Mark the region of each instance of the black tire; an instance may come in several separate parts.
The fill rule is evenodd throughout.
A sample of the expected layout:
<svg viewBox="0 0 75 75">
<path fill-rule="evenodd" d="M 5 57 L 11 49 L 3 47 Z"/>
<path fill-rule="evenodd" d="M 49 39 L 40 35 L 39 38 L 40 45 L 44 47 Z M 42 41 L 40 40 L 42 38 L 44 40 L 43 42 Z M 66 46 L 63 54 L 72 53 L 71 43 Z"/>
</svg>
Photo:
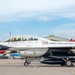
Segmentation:
<svg viewBox="0 0 75 75">
<path fill-rule="evenodd" d="M 68 60 L 65 62 L 65 64 L 67 67 L 71 67 L 72 66 L 72 62 Z"/>
<path fill-rule="evenodd" d="M 28 62 L 24 62 L 24 66 L 28 66 L 30 64 Z"/>
</svg>

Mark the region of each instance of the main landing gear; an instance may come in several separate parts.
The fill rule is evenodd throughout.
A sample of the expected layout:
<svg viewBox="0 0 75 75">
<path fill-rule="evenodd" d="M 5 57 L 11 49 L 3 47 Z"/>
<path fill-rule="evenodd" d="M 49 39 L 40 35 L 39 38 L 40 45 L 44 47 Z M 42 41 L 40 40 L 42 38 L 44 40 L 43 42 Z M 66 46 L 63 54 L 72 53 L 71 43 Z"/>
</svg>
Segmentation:
<svg viewBox="0 0 75 75">
<path fill-rule="evenodd" d="M 63 66 L 71 67 L 73 64 L 72 65 L 72 61 L 71 61 L 68 59 L 63 61 L 66 61 L 60 65 Z"/>
<path fill-rule="evenodd" d="M 66 60 L 68 61 L 65 61 L 65 65 L 68 67 L 72 66 L 72 62 L 70 60 Z"/>
<path fill-rule="evenodd" d="M 24 66 L 29 66 L 30 63 L 31 65 L 31 59 L 27 59 L 26 57 L 24 64 Z"/>
</svg>

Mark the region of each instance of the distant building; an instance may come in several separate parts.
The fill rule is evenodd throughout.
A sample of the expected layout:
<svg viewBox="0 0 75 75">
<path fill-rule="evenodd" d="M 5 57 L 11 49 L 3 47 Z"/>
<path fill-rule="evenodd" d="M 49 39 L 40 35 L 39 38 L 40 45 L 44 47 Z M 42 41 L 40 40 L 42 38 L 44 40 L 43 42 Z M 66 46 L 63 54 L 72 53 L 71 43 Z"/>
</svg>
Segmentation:
<svg viewBox="0 0 75 75">
<path fill-rule="evenodd" d="M 69 41 L 69 39 L 63 38 L 58 36 L 52 35 L 47 36 L 43 37 L 53 41 Z"/>
</svg>

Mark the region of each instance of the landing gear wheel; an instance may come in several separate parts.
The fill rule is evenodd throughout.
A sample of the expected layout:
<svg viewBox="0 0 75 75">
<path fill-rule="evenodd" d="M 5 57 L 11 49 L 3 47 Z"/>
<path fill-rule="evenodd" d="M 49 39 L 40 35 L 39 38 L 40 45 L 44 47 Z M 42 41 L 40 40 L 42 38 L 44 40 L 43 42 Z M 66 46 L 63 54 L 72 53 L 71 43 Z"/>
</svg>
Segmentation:
<svg viewBox="0 0 75 75">
<path fill-rule="evenodd" d="M 68 67 L 72 66 L 72 62 L 68 60 L 65 62 L 66 67 L 67 66 Z"/>
<path fill-rule="evenodd" d="M 31 59 L 26 58 L 24 64 L 24 66 L 29 66 L 27 65 L 31 64 Z"/>
<path fill-rule="evenodd" d="M 28 66 L 30 64 L 28 62 L 24 62 L 24 66 Z"/>
</svg>

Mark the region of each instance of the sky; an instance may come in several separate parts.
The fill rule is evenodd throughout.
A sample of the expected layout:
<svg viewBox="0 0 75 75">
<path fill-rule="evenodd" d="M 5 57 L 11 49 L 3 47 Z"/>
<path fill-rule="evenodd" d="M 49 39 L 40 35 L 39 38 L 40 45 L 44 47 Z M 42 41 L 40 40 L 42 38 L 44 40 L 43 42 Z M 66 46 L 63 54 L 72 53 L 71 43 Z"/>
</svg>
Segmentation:
<svg viewBox="0 0 75 75">
<path fill-rule="evenodd" d="M 43 36 L 54 35 L 59 36 L 65 38 L 74 38 L 75 40 L 75 0 L 0 0 L 0 42 L 2 39 L 2 41 L 8 38 L 9 36 L 10 31 L 12 36 L 19 35 L 33 35 L 43 37 Z"/>
</svg>

